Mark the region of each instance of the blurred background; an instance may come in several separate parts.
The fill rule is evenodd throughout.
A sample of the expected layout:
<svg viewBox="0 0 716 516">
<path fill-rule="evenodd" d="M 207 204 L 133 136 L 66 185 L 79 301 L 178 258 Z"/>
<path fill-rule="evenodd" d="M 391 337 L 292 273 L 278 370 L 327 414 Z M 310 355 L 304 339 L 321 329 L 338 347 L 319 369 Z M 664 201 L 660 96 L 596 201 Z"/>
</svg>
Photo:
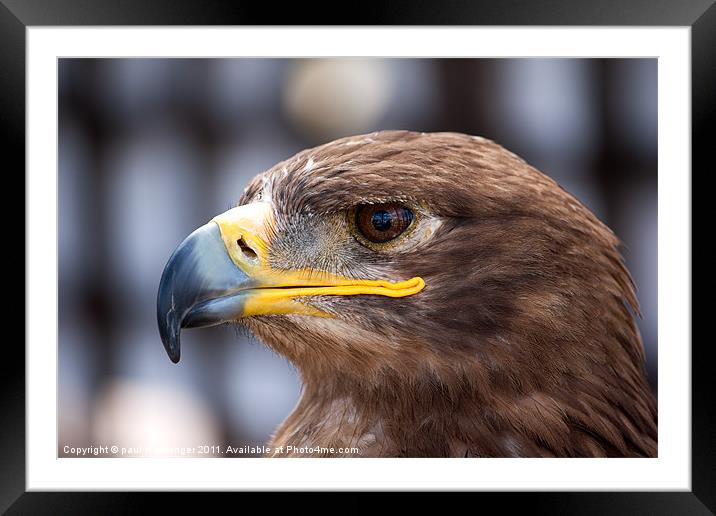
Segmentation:
<svg viewBox="0 0 716 516">
<path fill-rule="evenodd" d="M 555 179 L 596 213 L 625 243 L 623 251 L 637 286 L 643 316 L 640 325 L 646 349 L 649 381 L 657 389 L 657 60 L 649 59 L 59 59 L 59 456 L 66 456 L 65 446 L 115 445 L 131 447 L 240 446 L 262 445 L 298 401 L 300 382 L 292 366 L 259 343 L 227 326 L 182 333 L 182 361 L 176 366 L 166 357 L 156 326 L 156 293 L 162 269 L 173 250 L 189 232 L 237 202 L 246 183 L 255 175 L 300 150 L 343 136 L 385 129 L 464 132 L 493 139 Z"/>
</svg>

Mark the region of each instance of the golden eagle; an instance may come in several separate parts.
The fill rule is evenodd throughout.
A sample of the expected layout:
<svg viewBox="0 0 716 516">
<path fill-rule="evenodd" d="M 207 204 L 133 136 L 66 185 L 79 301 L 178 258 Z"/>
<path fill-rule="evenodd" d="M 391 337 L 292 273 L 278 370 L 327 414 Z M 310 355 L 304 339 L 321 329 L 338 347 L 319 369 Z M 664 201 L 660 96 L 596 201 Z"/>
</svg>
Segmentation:
<svg viewBox="0 0 716 516">
<path fill-rule="evenodd" d="M 646 380 L 643 345 L 633 316 L 639 311 L 633 283 L 621 257 L 616 236 L 573 196 L 521 159 L 490 140 L 461 134 L 385 131 L 342 139 L 302 152 L 257 176 L 247 187 L 238 206 L 214 218 L 181 243 L 166 265 L 158 292 L 158 322 L 162 341 L 172 361 L 180 360 L 180 329 L 234 322 L 244 325 L 268 346 L 291 361 L 300 372 L 304 388 L 299 404 L 274 435 L 270 449 L 291 446 L 296 454 L 340 455 L 339 449 L 356 447 L 360 456 L 461 457 L 655 457 L 657 450 L 657 405 Z"/>
</svg>

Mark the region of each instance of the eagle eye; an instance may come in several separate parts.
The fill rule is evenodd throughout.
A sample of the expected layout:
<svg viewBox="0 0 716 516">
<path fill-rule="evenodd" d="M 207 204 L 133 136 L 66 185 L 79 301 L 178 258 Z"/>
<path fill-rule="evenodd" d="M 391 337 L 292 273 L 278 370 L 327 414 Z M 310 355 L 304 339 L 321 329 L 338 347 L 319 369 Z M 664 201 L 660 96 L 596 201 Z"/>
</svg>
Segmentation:
<svg viewBox="0 0 716 516">
<path fill-rule="evenodd" d="M 380 204 L 368 204 L 358 206 L 354 211 L 354 221 L 355 227 L 360 236 L 371 243 L 378 244 L 386 243 L 396 238 L 405 232 L 411 225 L 415 217 L 411 210 L 397 203 L 384 203 Z"/>
</svg>

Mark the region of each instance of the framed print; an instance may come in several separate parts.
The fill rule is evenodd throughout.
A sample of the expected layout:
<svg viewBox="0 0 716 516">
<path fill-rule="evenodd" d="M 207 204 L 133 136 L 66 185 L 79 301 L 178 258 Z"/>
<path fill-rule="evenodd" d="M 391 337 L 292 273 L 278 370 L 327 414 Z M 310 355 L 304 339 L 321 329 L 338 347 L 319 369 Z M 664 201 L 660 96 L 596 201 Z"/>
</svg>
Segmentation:
<svg viewBox="0 0 716 516">
<path fill-rule="evenodd" d="M 120 6 L 6 1 L 2 7 L 3 134 L 25 175 L 26 346 L 13 363 L 26 365 L 7 376 L 5 412 L 8 449 L 4 506 L 23 514 L 54 503 L 121 507 L 112 495 L 88 497 L 75 491 L 431 490 L 450 491 L 531 491 L 519 499 L 539 511 L 709 514 L 714 508 L 709 352 L 691 337 L 691 176 L 711 160 L 704 131 L 713 110 L 715 8 L 708 2 L 664 3 L 659 11 L 636 2 L 626 6 L 565 4 L 552 12 L 520 4 L 477 8 L 424 6 L 338 24 L 285 26 L 252 8 L 193 3 Z"/>
</svg>

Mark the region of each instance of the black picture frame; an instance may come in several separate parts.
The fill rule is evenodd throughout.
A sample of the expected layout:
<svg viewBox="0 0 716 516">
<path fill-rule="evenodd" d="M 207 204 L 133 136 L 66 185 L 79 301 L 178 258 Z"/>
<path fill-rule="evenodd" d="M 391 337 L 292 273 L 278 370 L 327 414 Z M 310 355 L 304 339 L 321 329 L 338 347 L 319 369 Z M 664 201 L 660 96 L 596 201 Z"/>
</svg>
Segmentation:
<svg viewBox="0 0 716 516">
<path fill-rule="evenodd" d="M 714 121 L 716 90 L 716 8 L 713 0 L 574 0 L 530 1 L 504 0 L 484 2 L 453 1 L 375 5 L 351 12 L 350 17 L 342 17 L 323 8 L 311 9 L 302 4 L 274 6 L 251 2 L 222 2 L 218 0 L 123 0 L 0 0 L 0 122 L 6 181 L 25 166 L 25 29 L 30 26 L 93 25 L 277 25 L 287 24 L 370 25 L 588 25 L 690 26 L 692 42 L 692 178 L 713 171 L 712 145 L 706 130 Z M 692 492 L 615 493 L 601 492 L 579 493 L 524 493 L 480 494 L 500 504 L 501 510 L 520 507 L 536 514 L 713 514 L 716 509 L 716 457 L 713 392 L 715 385 L 709 358 L 711 345 L 708 339 L 694 340 L 692 353 Z M 0 460 L 0 510 L 10 514 L 123 513 L 145 507 L 137 498 L 148 494 L 94 493 L 25 493 L 25 354 L 21 346 L 8 340 L 3 348 L 4 371 L 0 393 L 0 429 L 2 452 Z M 6 204 L 4 220 L 17 221 L 16 207 Z M 185 498 L 162 495 L 162 503 L 180 503 L 187 508 Z M 696 304 L 693 311 L 708 310 L 708 306 Z M 711 283 L 710 279 L 699 287 L 705 289 Z"/>
</svg>

